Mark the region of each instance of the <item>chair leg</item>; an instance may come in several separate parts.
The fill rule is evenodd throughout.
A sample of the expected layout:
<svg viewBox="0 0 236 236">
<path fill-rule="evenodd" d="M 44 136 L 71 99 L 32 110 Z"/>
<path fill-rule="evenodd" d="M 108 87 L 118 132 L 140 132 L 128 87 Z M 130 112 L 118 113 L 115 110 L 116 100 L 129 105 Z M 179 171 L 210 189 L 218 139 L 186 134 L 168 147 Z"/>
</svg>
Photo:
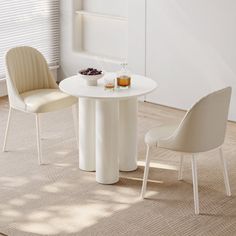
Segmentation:
<svg viewBox="0 0 236 236">
<path fill-rule="evenodd" d="M 198 188 L 198 184 L 197 171 L 196 158 L 194 154 L 192 156 L 192 172 L 193 188 L 194 200 L 194 204 L 195 214 L 199 214 L 199 203 Z"/>
<path fill-rule="evenodd" d="M 72 108 L 72 112 L 74 124 L 75 133 L 76 137 L 77 145 L 79 144 L 79 140 L 78 127 L 78 105 L 77 103 L 73 105 Z"/>
<path fill-rule="evenodd" d="M 141 195 L 141 197 L 143 200 L 146 192 L 147 182 L 149 170 L 150 161 L 149 152 L 150 147 L 147 144 L 146 157 L 146 161 L 144 174 L 142 188 Z"/>
<path fill-rule="evenodd" d="M 183 158 L 184 158 L 183 154 L 181 154 L 180 159 L 179 169 L 178 174 L 178 179 L 179 181 L 183 179 Z"/>
<path fill-rule="evenodd" d="M 40 166 L 42 163 L 42 152 L 41 145 L 40 130 L 40 114 L 36 114 L 36 128 L 37 142 L 38 158 L 38 162 Z"/>
<path fill-rule="evenodd" d="M 231 193 L 229 181 L 227 168 L 227 164 L 222 151 L 222 148 L 219 148 L 219 152 L 222 165 L 223 174 L 226 191 L 226 195 L 228 196 L 231 196 Z"/>
<path fill-rule="evenodd" d="M 7 123 L 5 134 L 3 147 L 2 151 L 5 152 L 6 150 L 6 146 L 8 138 L 9 128 L 11 121 L 12 116 L 12 112 L 13 108 L 10 107 L 9 110 L 8 118 Z"/>
</svg>

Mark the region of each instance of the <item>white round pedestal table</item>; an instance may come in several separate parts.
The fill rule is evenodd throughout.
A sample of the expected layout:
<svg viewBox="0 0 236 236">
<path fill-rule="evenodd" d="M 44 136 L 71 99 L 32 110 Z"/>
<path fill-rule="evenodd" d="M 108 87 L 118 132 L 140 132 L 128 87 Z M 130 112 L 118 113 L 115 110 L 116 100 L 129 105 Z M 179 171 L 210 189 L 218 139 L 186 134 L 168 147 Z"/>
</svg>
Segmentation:
<svg viewBox="0 0 236 236">
<path fill-rule="evenodd" d="M 62 81 L 59 86 L 62 91 L 66 93 L 80 98 L 79 103 L 79 168 L 86 171 L 96 171 L 96 181 L 103 184 L 112 184 L 118 182 L 119 178 L 119 171 L 133 171 L 137 169 L 137 133 L 138 97 L 150 93 L 155 89 L 157 85 L 152 79 L 138 75 L 131 75 L 131 87 L 128 89 L 115 89 L 115 91 L 104 90 L 103 79 L 100 79 L 97 86 L 87 86 L 84 80 L 79 76 L 72 76 Z M 114 73 L 109 73 L 104 76 L 109 76 L 116 77 Z"/>
</svg>

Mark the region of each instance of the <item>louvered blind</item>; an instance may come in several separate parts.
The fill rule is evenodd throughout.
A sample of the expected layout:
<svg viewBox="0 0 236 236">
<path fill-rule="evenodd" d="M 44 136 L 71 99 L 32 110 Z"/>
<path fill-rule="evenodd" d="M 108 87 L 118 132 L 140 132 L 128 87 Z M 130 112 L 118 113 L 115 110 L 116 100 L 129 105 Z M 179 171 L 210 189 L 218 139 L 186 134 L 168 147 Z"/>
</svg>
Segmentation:
<svg viewBox="0 0 236 236">
<path fill-rule="evenodd" d="M 4 57 L 7 50 L 16 46 L 31 46 L 36 48 L 43 54 L 50 65 L 57 65 L 59 62 L 59 26 L 60 4 L 60 0 L 0 0 L 0 78 L 5 77 L 5 68 Z"/>
</svg>

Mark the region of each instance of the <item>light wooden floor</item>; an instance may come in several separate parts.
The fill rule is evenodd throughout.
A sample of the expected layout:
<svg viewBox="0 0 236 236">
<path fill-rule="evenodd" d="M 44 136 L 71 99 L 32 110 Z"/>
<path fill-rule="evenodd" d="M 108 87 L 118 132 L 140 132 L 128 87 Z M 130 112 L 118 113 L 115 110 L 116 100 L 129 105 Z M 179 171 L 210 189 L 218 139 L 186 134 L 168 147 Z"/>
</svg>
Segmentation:
<svg viewBox="0 0 236 236">
<path fill-rule="evenodd" d="M 151 164 L 147 195 L 149 199 L 141 201 L 139 197 L 142 182 L 145 148 L 143 140 L 145 132 L 150 128 L 164 124 L 178 122 L 184 117 L 184 112 L 156 105 L 145 103 L 139 103 L 139 167 L 136 171 L 128 173 L 120 172 L 120 181 L 114 185 L 101 185 L 95 182 L 95 172 L 82 172 L 78 167 L 78 155 L 73 127 L 71 111 L 67 109 L 63 111 L 47 114 L 43 118 L 43 155 L 49 164 L 42 166 L 37 165 L 37 156 L 34 118 L 32 115 L 15 112 L 13 120 L 13 127 L 10 131 L 8 148 L 10 152 L 0 154 L 0 232 L 10 235 L 99 235 L 104 236 L 109 235 L 156 235 L 213 235 L 236 235 L 236 123 L 229 123 L 225 143 L 223 149 L 229 165 L 229 175 L 233 197 L 226 197 L 221 169 L 217 152 L 213 151 L 199 156 L 198 161 L 200 208 L 201 215 L 197 216 L 193 215 L 193 200 L 190 161 L 187 155 L 184 164 L 184 181 L 177 181 L 177 169 L 179 162 L 179 154 L 158 149 L 152 151 L 153 160 Z M 7 100 L 3 97 L 0 101 L 0 146 L 2 146 L 8 108 Z"/>
</svg>

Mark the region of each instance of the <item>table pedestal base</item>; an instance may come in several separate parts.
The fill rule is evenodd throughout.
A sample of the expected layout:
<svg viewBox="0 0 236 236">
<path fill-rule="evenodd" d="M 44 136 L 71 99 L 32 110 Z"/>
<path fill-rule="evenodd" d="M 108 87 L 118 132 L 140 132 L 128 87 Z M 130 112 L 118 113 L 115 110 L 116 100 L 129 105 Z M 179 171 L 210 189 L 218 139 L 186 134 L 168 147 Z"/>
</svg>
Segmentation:
<svg viewBox="0 0 236 236">
<path fill-rule="evenodd" d="M 95 101 L 91 99 L 84 98 L 80 98 L 79 101 L 79 167 L 81 170 L 90 171 L 95 171 L 95 167 L 96 163 L 95 158 Z"/>
<path fill-rule="evenodd" d="M 132 171 L 137 169 L 137 98 L 132 98 L 125 100 L 95 100 L 84 98 L 80 98 L 79 101 L 79 168 L 86 171 L 96 171 L 96 181 L 103 184 L 112 184 L 118 182 L 119 178 L 119 170 L 124 171 Z"/>
<path fill-rule="evenodd" d="M 118 132 L 119 126 L 119 102 L 111 100 L 97 100 L 96 103 L 96 181 L 103 184 L 111 184 L 115 183 L 119 181 L 119 161 L 118 157 L 119 153 Z"/>
<path fill-rule="evenodd" d="M 137 169 L 137 111 L 138 107 L 137 98 L 132 98 L 130 99 L 124 100 L 120 100 L 119 105 L 119 167 L 120 171 L 133 171 Z"/>
</svg>

